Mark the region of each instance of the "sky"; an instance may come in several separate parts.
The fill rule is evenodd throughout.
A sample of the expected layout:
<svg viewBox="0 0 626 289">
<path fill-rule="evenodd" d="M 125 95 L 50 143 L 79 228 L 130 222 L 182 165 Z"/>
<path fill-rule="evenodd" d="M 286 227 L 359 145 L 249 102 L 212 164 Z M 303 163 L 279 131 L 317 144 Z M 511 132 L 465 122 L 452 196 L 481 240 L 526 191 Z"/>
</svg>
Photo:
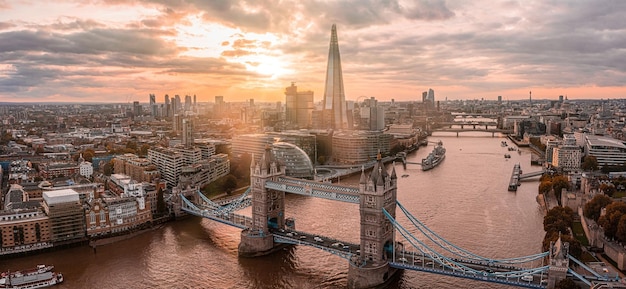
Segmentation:
<svg viewBox="0 0 626 289">
<path fill-rule="evenodd" d="M 149 94 L 156 94 L 157 103 L 162 103 L 165 95 L 196 95 L 198 101 L 214 101 L 215 95 L 222 95 L 227 102 L 254 101 L 285 101 L 284 89 L 293 82 L 301 90 L 312 90 L 316 101 L 322 101 L 332 23 L 337 25 L 346 101 L 374 97 L 381 101 L 421 101 L 422 92 L 433 88 L 436 100 L 472 99 L 505 100 L 528 99 L 531 93 L 533 99 L 558 99 L 559 94 L 571 99 L 626 99 L 626 0 L 522 0 L 518 1 L 474 0 L 145 0 L 84 0 L 74 1 L 0 0 L 0 102 L 148 102 Z"/>
</svg>

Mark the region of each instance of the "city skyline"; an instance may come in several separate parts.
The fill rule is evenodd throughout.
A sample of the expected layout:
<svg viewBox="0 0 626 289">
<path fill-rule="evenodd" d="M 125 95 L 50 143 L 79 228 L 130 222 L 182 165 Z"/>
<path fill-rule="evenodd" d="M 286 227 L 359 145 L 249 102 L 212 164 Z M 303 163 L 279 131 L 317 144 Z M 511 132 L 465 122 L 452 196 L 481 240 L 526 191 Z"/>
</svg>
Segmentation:
<svg viewBox="0 0 626 289">
<path fill-rule="evenodd" d="M 260 3 L 249 1 L 189 1 L 164 4 L 147 1 L 120 1 L 34 3 L 0 0 L 0 102 L 147 102 L 151 93 L 160 101 L 164 95 L 198 95 L 198 101 L 212 101 L 215 95 L 222 95 L 229 101 L 284 101 L 284 89 L 293 81 L 301 88 L 315 92 L 315 102 L 322 101 L 328 49 L 328 30 L 334 23 L 339 30 L 346 101 L 374 96 L 382 101 L 421 101 L 421 92 L 433 88 L 438 100 L 475 99 L 528 100 L 530 90 L 534 99 L 558 99 L 559 94 L 574 99 L 626 98 L 625 34 L 626 26 L 621 19 L 626 3 L 618 2 L 523 1 L 413 1 L 366 2 L 360 1 L 314 1 L 303 3 L 296 1 L 269 1 Z"/>
</svg>

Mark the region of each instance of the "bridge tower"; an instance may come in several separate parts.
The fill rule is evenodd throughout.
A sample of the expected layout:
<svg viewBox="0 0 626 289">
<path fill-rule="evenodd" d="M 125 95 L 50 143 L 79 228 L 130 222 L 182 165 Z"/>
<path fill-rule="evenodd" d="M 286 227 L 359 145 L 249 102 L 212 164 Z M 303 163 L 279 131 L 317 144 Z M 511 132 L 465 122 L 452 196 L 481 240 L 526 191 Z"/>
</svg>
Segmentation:
<svg viewBox="0 0 626 289">
<path fill-rule="evenodd" d="M 252 215 L 253 223 L 251 227 L 242 231 L 241 235 L 241 239 L 238 249 L 239 256 L 246 257 L 254 257 L 268 254 L 274 251 L 275 245 L 270 230 L 284 228 L 285 224 L 284 210 L 285 206 L 284 202 L 285 196 L 284 192 L 265 188 L 266 181 L 278 181 L 278 178 L 285 175 L 285 165 L 280 163 L 274 157 L 269 146 L 268 146 L 259 161 L 255 163 L 253 155 L 250 168 L 250 175 L 252 200 Z"/>
<path fill-rule="evenodd" d="M 546 288 L 552 289 L 562 280 L 566 278 L 567 272 L 569 268 L 569 242 L 562 242 L 560 236 L 559 237 L 556 242 L 551 242 L 549 259 L 550 263 L 548 271 L 548 283 Z"/>
<path fill-rule="evenodd" d="M 389 266 L 388 259 L 392 256 L 394 248 L 394 227 L 383 213 L 383 208 L 395 218 L 397 191 L 397 178 L 394 166 L 389 174 L 384 166 L 379 152 L 377 161 L 368 178 L 363 170 L 359 185 L 360 197 L 360 256 L 351 260 L 348 275 L 348 288 L 371 288 L 387 283 L 398 270 Z"/>
</svg>

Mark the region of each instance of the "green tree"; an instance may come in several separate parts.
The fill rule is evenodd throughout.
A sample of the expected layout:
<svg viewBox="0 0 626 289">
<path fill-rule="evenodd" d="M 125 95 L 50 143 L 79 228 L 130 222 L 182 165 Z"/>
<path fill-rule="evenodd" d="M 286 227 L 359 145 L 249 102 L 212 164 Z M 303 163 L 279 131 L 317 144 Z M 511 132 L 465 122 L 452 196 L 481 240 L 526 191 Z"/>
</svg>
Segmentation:
<svg viewBox="0 0 626 289">
<path fill-rule="evenodd" d="M 592 155 L 587 155 L 589 156 L 584 157 L 583 162 L 581 165 L 581 168 L 586 171 L 593 171 L 598 170 L 598 164 L 597 159 L 596 157 Z"/>
<path fill-rule="evenodd" d="M 600 216 L 601 209 L 612 203 L 614 201 L 610 197 L 603 195 L 596 195 L 593 199 L 585 204 L 583 211 L 584 216 L 597 222 Z"/>
</svg>

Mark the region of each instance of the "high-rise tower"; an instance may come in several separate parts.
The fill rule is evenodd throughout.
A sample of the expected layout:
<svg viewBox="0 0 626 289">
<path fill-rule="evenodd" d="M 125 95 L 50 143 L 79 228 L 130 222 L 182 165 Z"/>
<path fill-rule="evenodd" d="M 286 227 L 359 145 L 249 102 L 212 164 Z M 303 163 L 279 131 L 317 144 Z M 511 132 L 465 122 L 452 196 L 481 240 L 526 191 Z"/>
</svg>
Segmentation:
<svg viewBox="0 0 626 289">
<path fill-rule="evenodd" d="M 332 26 L 327 68 L 323 105 L 324 113 L 324 123 L 330 125 L 331 128 L 336 129 L 348 129 L 348 124 L 347 109 L 346 105 L 340 57 L 336 27 L 335 23 Z"/>
</svg>

